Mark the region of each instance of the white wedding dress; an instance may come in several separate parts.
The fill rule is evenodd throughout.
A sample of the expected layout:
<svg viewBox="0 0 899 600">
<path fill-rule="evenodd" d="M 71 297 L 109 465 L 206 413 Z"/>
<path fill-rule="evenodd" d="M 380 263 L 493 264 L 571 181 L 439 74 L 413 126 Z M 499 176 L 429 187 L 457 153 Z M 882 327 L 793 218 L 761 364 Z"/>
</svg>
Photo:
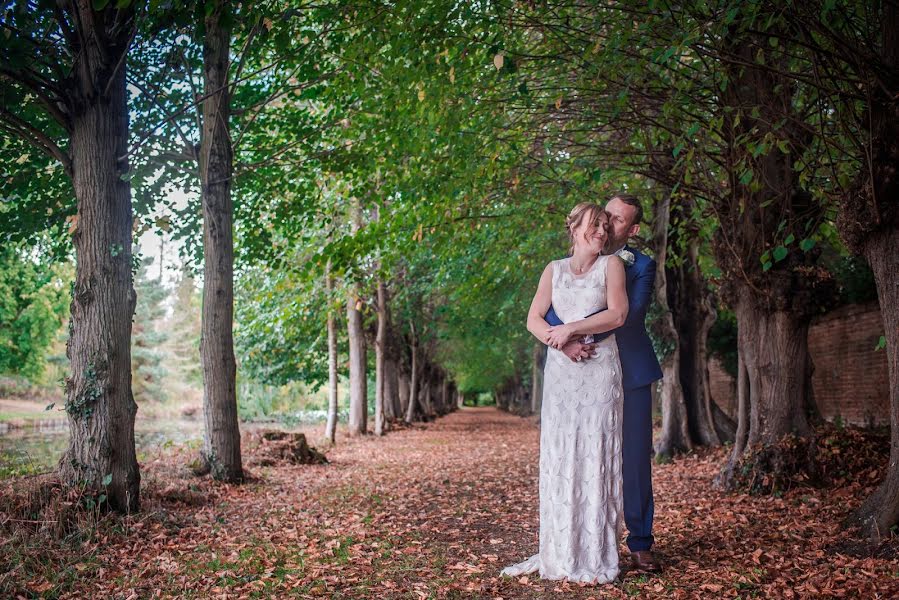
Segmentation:
<svg viewBox="0 0 899 600">
<path fill-rule="evenodd" d="M 512 576 L 538 572 L 541 578 L 577 582 L 605 583 L 615 579 L 619 573 L 618 538 L 623 528 L 622 507 L 621 434 L 623 391 L 617 344 L 613 335 L 598 343 L 595 357 L 576 363 L 557 350 L 549 348 L 545 367 L 541 420 L 539 472 L 539 552 L 525 561 L 503 569 L 502 574 Z M 606 267 L 608 260 L 620 260 L 614 256 L 600 256 L 589 272 L 579 278 L 571 271 L 569 258 L 552 262 L 552 304 L 559 318 L 567 324 L 606 307 Z"/>
</svg>

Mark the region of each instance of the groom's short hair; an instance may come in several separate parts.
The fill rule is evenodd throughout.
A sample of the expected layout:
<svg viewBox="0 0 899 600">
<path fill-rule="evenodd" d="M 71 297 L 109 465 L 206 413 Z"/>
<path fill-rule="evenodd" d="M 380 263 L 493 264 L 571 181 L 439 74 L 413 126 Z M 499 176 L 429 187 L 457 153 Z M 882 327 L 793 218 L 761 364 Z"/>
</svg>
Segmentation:
<svg viewBox="0 0 899 600">
<path fill-rule="evenodd" d="M 611 197 L 609 201 L 617 199 L 626 204 L 634 207 L 634 220 L 632 224 L 636 225 L 641 223 L 643 215 L 643 209 L 640 201 L 635 195 L 621 192 L 623 193 L 617 193 Z"/>
</svg>

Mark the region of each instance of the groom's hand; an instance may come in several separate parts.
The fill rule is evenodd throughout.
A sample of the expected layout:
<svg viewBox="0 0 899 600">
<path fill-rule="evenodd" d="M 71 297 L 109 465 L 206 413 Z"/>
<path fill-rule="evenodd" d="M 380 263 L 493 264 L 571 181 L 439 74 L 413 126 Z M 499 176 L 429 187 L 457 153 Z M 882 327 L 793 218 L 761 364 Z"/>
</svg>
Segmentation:
<svg viewBox="0 0 899 600">
<path fill-rule="evenodd" d="M 574 362 L 579 362 L 592 356 L 594 346 L 591 344 L 584 344 L 576 339 L 568 342 L 560 349 L 568 358 Z"/>
</svg>

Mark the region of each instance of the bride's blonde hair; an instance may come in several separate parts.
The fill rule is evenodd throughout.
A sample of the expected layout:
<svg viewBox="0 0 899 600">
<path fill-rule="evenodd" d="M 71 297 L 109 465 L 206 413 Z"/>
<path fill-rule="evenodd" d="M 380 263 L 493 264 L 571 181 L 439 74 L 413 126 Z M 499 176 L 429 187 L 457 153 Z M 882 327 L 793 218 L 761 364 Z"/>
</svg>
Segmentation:
<svg viewBox="0 0 899 600">
<path fill-rule="evenodd" d="M 587 202 L 583 202 L 576 205 L 570 212 L 566 219 L 566 230 L 570 243 L 569 254 L 573 254 L 576 241 L 574 235 L 574 231 L 583 223 L 586 218 L 598 223 L 600 219 L 605 213 L 604 209 L 595 203 Z"/>
</svg>

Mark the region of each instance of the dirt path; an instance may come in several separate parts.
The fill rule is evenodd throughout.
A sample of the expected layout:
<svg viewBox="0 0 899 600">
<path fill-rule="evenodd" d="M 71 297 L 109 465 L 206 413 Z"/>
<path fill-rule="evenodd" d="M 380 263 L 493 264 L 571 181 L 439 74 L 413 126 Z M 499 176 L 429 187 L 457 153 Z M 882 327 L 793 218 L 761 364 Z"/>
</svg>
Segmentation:
<svg viewBox="0 0 899 600">
<path fill-rule="evenodd" d="M 500 568 L 537 551 L 537 478 L 538 430 L 532 421 L 485 408 L 462 410 L 425 426 L 392 432 L 385 438 L 342 439 L 328 454 L 331 465 L 249 467 L 254 479 L 242 486 L 219 485 L 190 476 L 184 466 L 191 452 L 166 450 L 144 464 L 144 511 L 111 527 L 103 525 L 75 551 L 70 548 L 42 573 L 39 560 L 0 577 L 0 586 L 64 597 L 249 597 L 356 598 L 700 598 L 768 596 L 798 597 L 896 597 L 899 593 L 899 561 L 893 554 L 887 558 L 858 558 L 832 550 L 840 540 L 839 519 L 858 500 L 840 495 L 840 490 L 803 490 L 776 499 L 721 494 L 709 486 L 723 455 L 721 451 L 704 453 L 655 467 L 657 547 L 667 568 L 659 577 L 626 576 L 616 584 L 597 587 L 498 577 Z"/>
</svg>

